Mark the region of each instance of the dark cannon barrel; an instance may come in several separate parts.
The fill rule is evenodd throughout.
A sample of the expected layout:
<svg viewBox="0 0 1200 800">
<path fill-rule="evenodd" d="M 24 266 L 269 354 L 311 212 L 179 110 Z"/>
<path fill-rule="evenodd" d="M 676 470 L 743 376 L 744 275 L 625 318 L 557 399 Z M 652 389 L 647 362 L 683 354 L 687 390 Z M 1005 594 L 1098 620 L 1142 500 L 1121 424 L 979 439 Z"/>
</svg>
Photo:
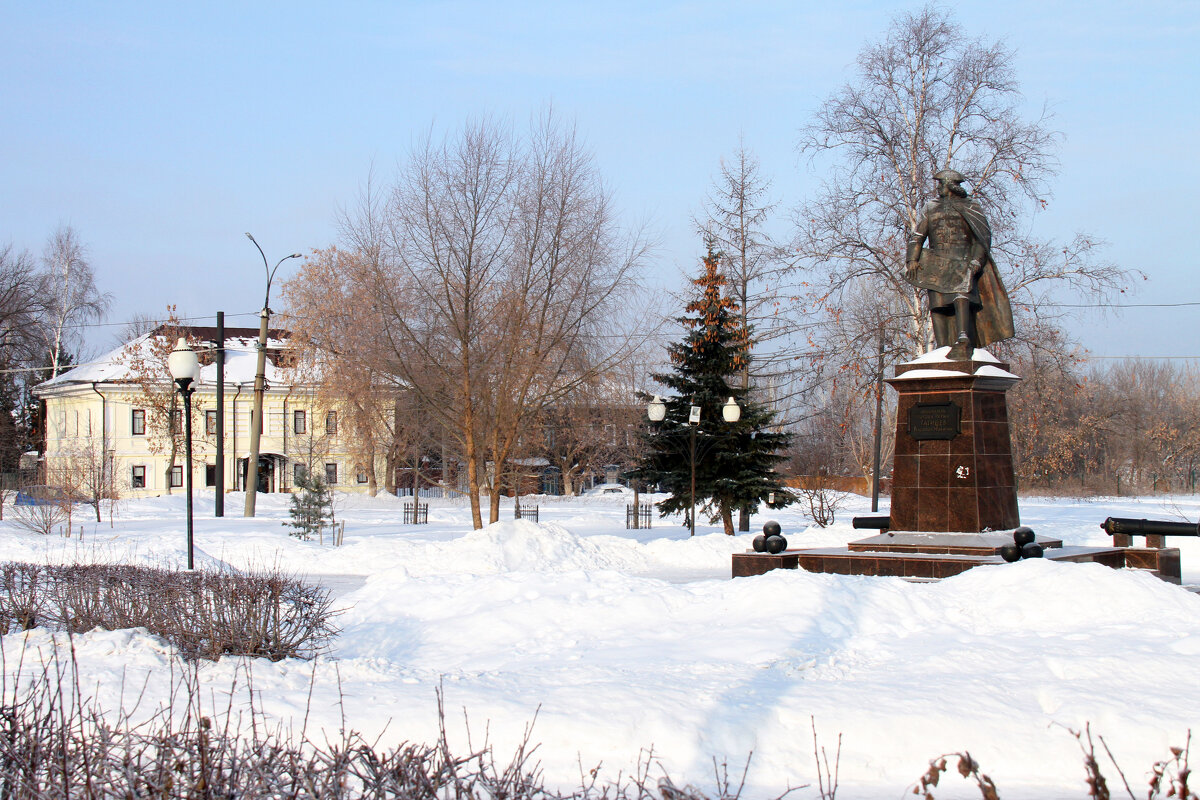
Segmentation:
<svg viewBox="0 0 1200 800">
<path fill-rule="evenodd" d="M 1100 527 L 1110 535 L 1171 536 L 1200 536 L 1200 527 L 1196 523 L 1108 517 Z"/>
<path fill-rule="evenodd" d="M 867 517 L 856 517 L 852 518 L 852 528 L 857 529 L 888 530 L 890 527 L 890 516 L 871 516 Z"/>
</svg>

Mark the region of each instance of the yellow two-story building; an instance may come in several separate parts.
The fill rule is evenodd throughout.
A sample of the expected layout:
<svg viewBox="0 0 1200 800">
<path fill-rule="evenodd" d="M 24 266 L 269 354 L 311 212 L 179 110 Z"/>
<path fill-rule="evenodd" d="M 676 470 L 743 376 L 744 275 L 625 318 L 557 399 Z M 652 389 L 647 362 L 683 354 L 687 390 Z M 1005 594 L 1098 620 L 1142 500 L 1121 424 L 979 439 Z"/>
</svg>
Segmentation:
<svg viewBox="0 0 1200 800">
<path fill-rule="evenodd" d="M 180 332 L 161 329 L 127 343 L 96 360 L 67 371 L 33 389 L 44 405 L 45 447 L 42 466 L 47 484 L 69 484 L 71 476 L 103 474 L 118 496 L 155 496 L 185 486 L 182 404 L 169 378 L 164 354 Z M 375 476 L 383 474 L 383 464 L 361 463 L 338 405 L 320 402 L 315 387 L 298 381 L 295 373 L 282 365 L 287 340 L 274 331 L 267 346 L 263 428 L 260 444 L 258 491 L 264 492 L 290 491 L 302 471 L 315 470 L 334 488 L 366 491 L 376 485 Z M 193 487 L 216 487 L 218 470 L 223 470 L 226 491 L 244 490 L 249 451 L 257 351 L 257 329 L 226 328 L 224 342 L 224 459 L 217 464 L 218 401 L 217 400 L 216 328 L 190 327 L 185 331 L 201 354 L 201 376 L 193 396 Z"/>
</svg>

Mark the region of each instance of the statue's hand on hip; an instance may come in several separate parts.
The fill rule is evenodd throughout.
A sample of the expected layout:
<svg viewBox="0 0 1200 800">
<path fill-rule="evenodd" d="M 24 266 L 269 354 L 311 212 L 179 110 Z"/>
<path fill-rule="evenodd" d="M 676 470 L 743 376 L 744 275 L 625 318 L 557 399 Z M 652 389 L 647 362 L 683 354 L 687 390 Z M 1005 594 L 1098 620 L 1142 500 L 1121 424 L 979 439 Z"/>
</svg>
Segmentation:
<svg viewBox="0 0 1200 800">
<path fill-rule="evenodd" d="M 983 269 L 981 262 L 977 259 L 972 259 L 969 263 L 973 275 L 979 275 Z"/>
</svg>

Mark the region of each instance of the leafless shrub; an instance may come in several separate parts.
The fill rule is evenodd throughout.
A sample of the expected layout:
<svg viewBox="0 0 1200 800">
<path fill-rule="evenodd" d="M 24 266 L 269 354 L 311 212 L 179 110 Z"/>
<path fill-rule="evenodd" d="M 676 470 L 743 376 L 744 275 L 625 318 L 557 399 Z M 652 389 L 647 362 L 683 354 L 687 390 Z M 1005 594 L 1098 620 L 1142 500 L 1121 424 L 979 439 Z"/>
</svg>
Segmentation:
<svg viewBox="0 0 1200 800">
<path fill-rule="evenodd" d="M 28 622 L 78 633 L 98 628 L 109 630 L 142 627 L 172 643 L 184 658 L 217 660 L 224 654 L 264 657 L 277 661 L 288 657 L 312 657 L 336 632 L 328 591 L 290 578 L 277 570 L 245 573 L 182 572 L 125 565 L 42 566 L 23 564 L 0 564 L 0 612 L 5 632 L 32 626 Z"/>
<path fill-rule="evenodd" d="M 66 528 L 69 532 L 71 517 L 71 511 L 69 501 L 62 503 L 49 502 L 30 505 L 13 505 L 11 511 L 11 520 L 20 527 L 31 532 L 46 536 Z"/>
<path fill-rule="evenodd" d="M 803 487 L 791 489 L 808 508 L 809 515 L 815 524 L 822 528 L 829 526 L 835 521 L 835 513 L 844 503 L 846 498 L 845 494 L 823 486 L 814 485 L 807 488 Z"/>
<path fill-rule="evenodd" d="M 41 581 L 43 569 L 34 565 L 14 563 L 0 564 L 0 635 L 15 630 L 27 630 L 41 624 L 45 593 Z"/>
</svg>

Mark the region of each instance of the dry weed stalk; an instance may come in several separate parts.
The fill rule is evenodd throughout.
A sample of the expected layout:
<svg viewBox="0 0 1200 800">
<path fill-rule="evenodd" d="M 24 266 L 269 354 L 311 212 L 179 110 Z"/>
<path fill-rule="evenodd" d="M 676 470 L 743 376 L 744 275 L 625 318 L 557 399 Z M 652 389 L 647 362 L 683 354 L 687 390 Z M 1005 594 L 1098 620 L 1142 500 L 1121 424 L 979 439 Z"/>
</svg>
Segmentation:
<svg viewBox="0 0 1200 800">
<path fill-rule="evenodd" d="M 970 756 L 969 752 L 944 754 L 930 761 L 928 770 L 913 787 L 911 793 L 922 797 L 926 800 L 934 800 L 932 789 L 938 786 L 942 775 L 948 771 L 948 759 L 958 758 L 956 770 L 965 779 L 973 779 L 978 787 L 983 800 L 999 800 L 997 788 L 991 778 L 980 770 L 979 764 Z"/>
<path fill-rule="evenodd" d="M 650 779 L 652 752 L 639 763 L 638 775 L 630 780 L 604 784 L 597 781 L 598 766 L 573 792 L 563 793 L 545 787 L 539 766 L 533 760 L 532 721 L 510 760 L 498 761 L 490 744 L 476 749 L 469 744 L 466 755 L 459 755 L 448 742 L 442 689 L 437 690 L 439 732 L 436 744 L 403 743 L 390 749 L 342 725 L 335 736 L 311 737 L 306 716 L 299 735 L 285 735 L 279 727 L 271 729 L 257 704 L 249 665 L 243 675 L 250 706 L 241 706 L 237 676 L 223 708 L 215 709 L 203 704 L 198 662 L 187 664 L 178 672 L 173 661 L 171 690 L 165 703 L 139 723 L 134 720 L 136 708 L 144 702 L 144 687 L 133 708 L 107 715 L 94 699 L 82 694 L 73 643 L 68 654 L 56 653 L 22 684 L 25 649 L 12 671 L 0 652 L 0 797 L 15 800 L 154 798 L 162 800 L 207 800 L 211 798 L 322 800 L 333 798 L 421 800 L 738 800 L 745 782 L 734 787 L 718 769 L 718 792 L 713 798 L 692 787 L 677 788 L 666 774 L 655 784 Z"/>
<path fill-rule="evenodd" d="M 838 787 L 838 781 L 840 765 L 840 754 L 842 742 L 842 734 L 838 733 L 838 745 L 833 766 L 831 770 L 826 751 L 824 747 L 819 745 L 819 739 L 815 723 L 815 717 L 810 717 L 813 737 L 813 753 L 817 771 L 819 796 L 823 800 L 835 800 Z"/>
<path fill-rule="evenodd" d="M 1185 747 L 1170 747 L 1172 757 L 1155 763 L 1152 768 L 1152 776 L 1149 782 L 1150 789 L 1148 797 L 1151 799 L 1162 796 L 1165 789 L 1165 797 L 1174 797 L 1180 800 L 1197 800 L 1199 796 L 1189 788 L 1190 769 L 1188 761 L 1190 749 L 1191 731 L 1188 729 Z"/>
</svg>

